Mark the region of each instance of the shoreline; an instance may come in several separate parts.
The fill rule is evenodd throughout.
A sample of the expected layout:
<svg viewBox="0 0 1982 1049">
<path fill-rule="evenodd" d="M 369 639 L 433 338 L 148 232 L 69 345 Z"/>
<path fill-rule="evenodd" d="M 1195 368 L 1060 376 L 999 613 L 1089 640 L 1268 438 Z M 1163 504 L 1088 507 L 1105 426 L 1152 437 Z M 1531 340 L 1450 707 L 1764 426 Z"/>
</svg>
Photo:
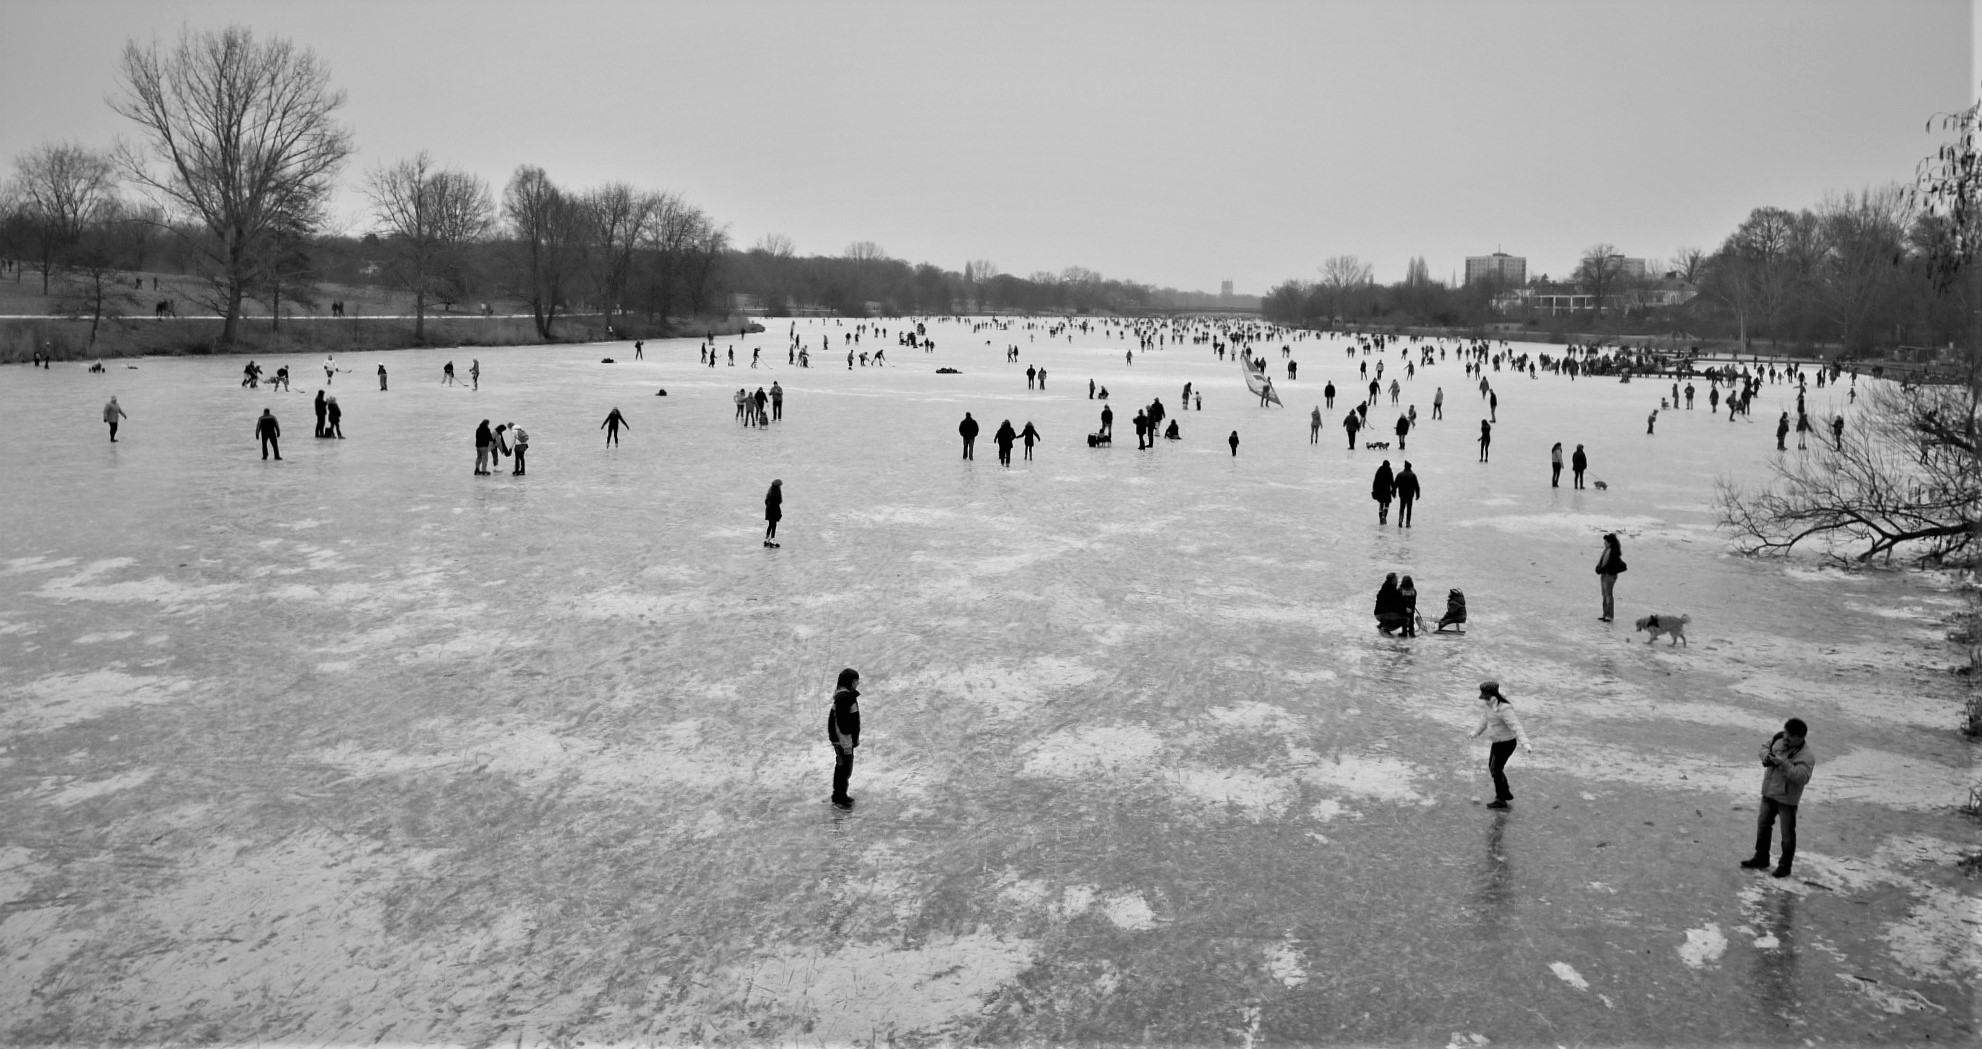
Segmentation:
<svg viewBox="0 0 1982 1049">
<path fill-rule="evenodd" d="M 219 317 L 157 318 L 106 318 L 100 323 L 94 345 L 89 342 L 91 320 L 60 317 L 0 317 L 0 364 L 30 363 L 38 349 L 54 361 L 76 362 L 155 356 L 227 356 L 248 354 L 385 352 L 405 349 L 569 344 L 692 337 L 707 334 L 732 336 L 764 330 L 761 324 L 742 314 L 715 318 L 671 318 L 662 322 L 621 316 L 609 331 L 600 314 L 561 315 L 555 326 L 558 337 L 549 344 L 538 335 L 532 315 L 428 314 L 424 340 L 414 340 L 412 316 L 284 318 L 278 331 L 267 316 L 241 318 L 234 344 L 225 348 L 214 346 L 223 325 Z"/>
</svg>

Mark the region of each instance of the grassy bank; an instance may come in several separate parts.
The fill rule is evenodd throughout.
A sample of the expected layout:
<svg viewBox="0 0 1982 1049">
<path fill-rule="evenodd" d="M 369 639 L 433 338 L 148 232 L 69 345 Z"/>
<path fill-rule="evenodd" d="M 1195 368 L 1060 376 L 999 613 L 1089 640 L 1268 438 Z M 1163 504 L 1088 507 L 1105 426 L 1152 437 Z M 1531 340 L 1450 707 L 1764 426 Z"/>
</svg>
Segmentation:
<svg viewBox="0 0 1982 1049">
<path fill-rule="evenodd" d="M 543 343 L 529 317 L 428 316 L 424 341 L 416 342 L 412 320 L 358 317 L 329 320 L 285 320 L 278 332 L 266 318 L 243 320 L 232 347 L 216 348 L 223 324 L 218 318 L 104 320 L 92 347 L 89 322 L 85 320 L 0 320 L 0 363 L 30 362 L 37 349 L 56 360 L 223 353 L 272 355 L 286 353 L 322 354 L 379 351 L 425 346 L 488 346 L 531 345 Z M 678 318 L 659 324 L 620 318 L 613 339 L 654 339 L 704 334 L 733 335 L 748 330 L 749 318 Z M 555 326 L 556 342 L 605 341 L 608 337 L 603 319 L 597 316 L 560 318 Z"/>
</svg>

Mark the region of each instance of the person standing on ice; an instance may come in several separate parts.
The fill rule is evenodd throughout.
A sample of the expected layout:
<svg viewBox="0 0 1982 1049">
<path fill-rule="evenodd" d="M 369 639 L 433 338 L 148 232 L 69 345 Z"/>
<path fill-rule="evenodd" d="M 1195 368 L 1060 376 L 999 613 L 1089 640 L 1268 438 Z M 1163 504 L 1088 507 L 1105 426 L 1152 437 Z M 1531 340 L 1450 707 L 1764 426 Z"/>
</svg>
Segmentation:
<svg viewBox="0 0 1982 1049">
<path fill-rule="evenodd" d="M 630 431 L 630 424 L 624 417 L 618 408 L 613 407 L 602 424 L 601 428 L 607 431 L 606 442 L 608 446 L 615 446 L 619 444 L 619 430 L 623 426 Z"/>
<path fill-rule="evenodd" d="M 1318 437 L 1322 424 L 1322 417 L 1320 408 L 1317 404 L 1311 412 L 1310 421 L 1310 444 L 1318 444 Z"/>
<path fill-rule="evenodd" d="M 1561 442 L 1555 442 L 1550 450 L 1551 466 L 1551 488 L 1559 487 L 1559 477 L 1563 467 L 1563 447 Z"/>
<path fill-rule="evenodd" d="M 830 802 L 841 809 L 850 809 L 855 801 L 848 791 L 860 730 L 859 689 L 859 674 L 854 668 L 845 668 L 840 672 L 827 721 L 827 738 L 834 748 L 835 762 Z"/>
<path fill-rule="evenodd" d="M 776 548 L 780 545 L 776 540 L 777 527 L 781 517 L 782 498 L 781 479 L 773 479 L 764 499 L 767 526 L 764 538 L 764 547 Z"/>
<path fill-rule="evenodd" d="M 1371 496 L 1379 505 L 1379 524 L 1386 523 L 1391 502 L 1395 494 L 1395 485 L 1392 468 L 1389 460 L 1385 458 L 1375 472 L 1372 483 Z"/>
<path fill-rule="evenodd" d="M 1759 756 L 1765 770 L 1758 816 L 1755 848 L 1752 856 L 1739 864 L 1740 868 L 1758 870 L 1768 869 L 1773 825 L 1779 818 L 1782 826 L 1782 843 L 1779 862 L 1771 874 L 1778 879 L 1791 875 L 1796 843 L 1796 825 L 1801 793 L 1811 777 L 1816 760 L 1806 741 L 1808 726 L 1799 718 L 1790 718 L 1762 749 Z"/>
<path fill-rule="evenodd" d="M 958 431 L 963 441 L 963 460 L 974 460 L 974 442 L 980 428 L 969 412 L 965 413 L 964 419 L 959 423 Z"/>
<path fill-rule="evenodd" d="M 1433 401 L 1433 406 L 1432 419 L 1442 419 L 1442 414 L 1444 398 L 1442 389 L 1442 385 L 1436 389 Z"/>
<path fill-rule="evenodd" d="M 1041 435 L 1032 422 L 1028 421 L 1024 426 L 1019 435 L 1023 443 L 1024 451 L 1023 456 L 1026 461 L 1031 461 L 1033 457 L 1033 447 L 1035 443 L 1043 439 Z"/>
<path fill-rule="evenodd" d="M 1616 533 L 1607 533 L 1603 538 L 1604 547 L 1594 571 L 1599 575 L 1602 600 L 1602 614 L 1599 621 L 1610 622 L 1614 619 L 1614 588 L 1617 576 L 1627 570 L 1627 566 L 1621 554 L 1621 543 Z"/>
<path fill-rule="evenodd" d="M 1584 475 L 1588 465 L 1588 458 L 1583 445 L 1578 444 L 1572 456 L 1571 462 L 1573 474 L 1573 486 L 1577 489 L 1584 489 Z"/>
<path fill-rule="evenodd" d="M 444 365 L 443 372 L 443 385 L 454 385 L 456 381 L 454 363 L 451 360 Z"/>
<path fill-rule="evenodd" d="M 1777 449 L 1781 451 L 1786 451 L 1785 439 L 1790 429 L 1790 425 L 1786 409 L 1781 414 L 1776 431 Z M 1734 415 L 1731 410 L 1730 419 Z"/>
<path fill-rule="evenodd" d="M 377 375 L 379 383 L 379 389 L 382 393 L 387 390 L 387 370 L 382 363 L 378 366 Z"/>
<path fill-rule="evenodd" d="M 1486 704 L 1480 724 L 1468 737 L 1475 738 L 1487 732 L 1490 745 L 1488 768 L 1495 790 L 1495 799 L 1486 806 L 1491 809 L 1506 810 L 1513 797 L 1504 770 L 1517 744 L 1532 755 L 1533 746 L 1506 698 L 1495 681 L 1485 681 L 1480 684 L 1481 699 Z"/>
<path fill-rule="evenodd" d="M 1348 450 L 1355 450 L 1358 431 L 1361 427 L 1361 419 L 1358 413 L 1354 411 L 1345 412 L 1343 424 L 1348 436 Z"/>
<path fill-rule="evenodd" d="M 1236 429 L 1229 434 L 1228 443 L 1233 458 L 1237 455 L 1240 443 L 1240 439 Z"/>
<path fill-rule="evenodd" d="M 1405 461 L 1402 471 L 1395 477 L 1394 488 L 1398 503 L 1399 523 L 1400 527 L 1407 528 L 1411 527 L 1413 506 L 1421 493 L 1420 483 L 1409 461 Z"/>
<path fill-rule="evenodd" d="M 1336 393 L 1335 387 L 1331 380 L 1324 386 L 1324 403 L 1332 410 L 1334 400 Z"/>
<path fill-rule="evenodd" d="M 998 449 L 998 458 L 1001 465 L 1008 468 L 1011 461 L 1011 454 L 1013 445 L 1017 439 L 1017 434 L 1009 419 L 1005 419 L 993 436 Z"/>
<path fill-rule="evenodd" d="M 1399 452 L 1406 450 L 1406 439 L 1411 427 L 1411 421 L 1408 415 L 1401 413 L 1395 425 L 1394 430 L 1397 439 Z"/>
<path fill-rule="evenodd" d="M 278 421 L 270 409 L 266 408 L 257 420 L 255 434 L 260 443 L 263 461 L 269 459 L 272 450 L 276 460 L 280 461 L 279 441 L 280 429 Z"/>
<path fill-rule="evenodd" d="M 769 392 L 771 407 L 771 413 L 773 421 L 782 419 L 782 405 L 784 397 L 784 392 L 780 384 L 774 380 Z"/>
<path fill-rule="evenodd" d="M 117 443 L 117 432 L 120 420 L 128 417 L 126 412 L 120 406 L 116 397 L 112 396 L 106 404 L 102 413 L 104 422 L 108 425 L 110 443 Z"/>
<path fill-rule="evenodd" d="M 1100 414 L 1101 428 L 1102 433 L 1112 438 L 1112 425 L 1114 414 L 1111 407 L 1105 404 Z"/>
<path fill-rule="evenodd" d="M 1479 462 L 1484 463 L 1488 462 L 1492 437 L 1491 430 L 1491 423 L 1487 420 L 1481 420 L 1481 431 L 1477 441 L 1480 446 Z"/>
</svg>

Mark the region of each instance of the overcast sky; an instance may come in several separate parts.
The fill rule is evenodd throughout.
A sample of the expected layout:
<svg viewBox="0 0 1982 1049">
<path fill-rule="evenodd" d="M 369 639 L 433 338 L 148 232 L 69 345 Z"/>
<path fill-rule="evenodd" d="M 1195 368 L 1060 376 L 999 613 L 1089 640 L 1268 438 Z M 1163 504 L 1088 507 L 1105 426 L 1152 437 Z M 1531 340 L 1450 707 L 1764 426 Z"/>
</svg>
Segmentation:
<svg viewBox="0 0 1982 1049">
<path fill-rule="evenodd" d="M 1756 205 L 1811 206 L 1825 193 L 1908 178 L 1938 140 L 1924 129 L 1930 115 L 1967 106 L 1977 88 L 1975 11 L 1963 0 L 1836 2 L 1412 2 L 700 3 L 130 0 L 0 0 L 0 152 L 7 160 L 47 139 L 105 145 L 134 129 L 106 107 L 123 43 L 238 22 L 314 49 L 330 65 L 359 148 L 343 179 L 421 149 L 486 178 L 497 192 L 519 164 L 536 164 L 574 188 L 612 180 L 681 192 L 725 223 L 739 246 L 781 232 L 809 255 L 872 239 L 893 256 L 957 269 L 979 257 L 1019 275 L 1076 265 L 1157 285 L 1257 293 L 1345 252 L 1374 263 L 1379 281 L 1396 281 L 1417 254 L 1441 280 L 1496 247 L 1530 259 L 1530 273 L 1567 274 L 1582 248 L 1606 240 L 1628 255 L 1667 257 L 1683 246 L 1713 247 Z M 362 197 L 347 191 L 337 210 L 362 231 Z"/>
</svg>

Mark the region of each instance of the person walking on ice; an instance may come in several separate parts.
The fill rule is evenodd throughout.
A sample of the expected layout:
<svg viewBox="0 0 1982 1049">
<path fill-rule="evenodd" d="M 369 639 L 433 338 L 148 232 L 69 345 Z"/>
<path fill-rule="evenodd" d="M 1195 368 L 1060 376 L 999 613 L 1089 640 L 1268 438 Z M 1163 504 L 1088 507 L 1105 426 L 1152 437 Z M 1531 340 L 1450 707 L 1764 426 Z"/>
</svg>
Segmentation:
<svg viewBox="0 0 1982 1049">
<path fill-rule="evenodd" d="M 624 417 L 618 408 L 614 406 L 602 423 L 601 428 L 607 431 L 606 440 L 607 445 L 614 446 L 619 444 L 619 430 L 623 426 L 630 431 L 630 424 Z"/>
<path fill-rule="evenodd" d="M 104 421 L 108 426 L 110 443 L 116 443 L 120 419 L 128 417 L 126 412 L 121 408 L 116 397 L 112 396 L 105 405 L 102 415 Z"/>
<path fill-rule="evenodd" d="M 472 359 L 470 368 L 471 390 L 479 390 L 479 378 L 481 370 L 479 364 L 479 359 Z"/>
<path fill-rule="evenodd" d="M 1771 876 L 1783 879 L 1791 874 L 1796 845 L 1796 825 L 1801 793 L 1811 777 L 1816 760 L 1806 741 L 1808 727 L 1800 718 L 1792 718 L 1764 745 L 1759 755 L 1764 771 L 1754 852 L 1738 865 L 1743 869 L 1762 870 L 1769 868 L 1773 825 L 1780 819 L 1782 829 L 1780 858 Z"/>
<path fill-rule="evenodd" d="M 1320 406 L 1316 405 L 1311 412 L 1310 421 L 1310 444 L 1318 444 L 1319 434 L 1323 421 Z"/>
<path fill-rule="evenodd" d="M 1504 769 L 1518 744 L 1531 755 L 1533 747 L 1510 703 L 1501 692 L 1497 682 L 1489 680 L 1480 684 L 1481 698 L 1485 706 L 1479 726 L 1468 737 L 1475 738 L 1486 732 L 1490 743 L 1488 768 L 1495 790 L 1495 799 L 1485 807 L 1505 811 L 1513 797 Z"/>
<path fill-rule="evenodd" d="M 1033 446 L 1043 438 L 1032 422 L 1028 420 L 1019 435 L 1023 445 L 1023 459 L 1030 462 L 1033 458 Z"/>
<path fill-rule="evenodd" d="M 1229 434 L 1228 441 L 1232 457 L 1236 457 L 1240 443 L 1240 439 L 1236 429 Z"/>
<path fill-rule="evenodd" d="M 257 418 L 255 433 L 260 443 L 263 461 L 269 459 L 271 451 L 275 452 L 273 458 L 280 462 L 279 440 L 280 430 L 278 421 L 270 409 L 265 408 L 261 416 Z"/>
<path fill-rule="evenodd" d="M 959 424 L 958 431 L 962 439 L 963 447 L 963 460 L 974 460 L 974 441 L 980 430 L 980 425 L 967 411 L 964 418 Z"/>
<path fill-rule="evenodd" d="M 764 547 L 776 548 L 780 546 L 776 539 L 777 526 L 781 518 L 782 496 L 781 479 L 774 479 L 764 497 L 765 509 L 765 517 L 767 524 L 764 540 Z"/>
<path fill-rule="evenodd" d="M 855 800 L 848 792 L 860 730 L 859 689 L 859 672 L 852 668 L 845 668 L 839 674 L 827 722 L 827 737 L 834 750 L 835 761 L 830 800 L 837 808 L 850 809 Z"/>
</svg>

